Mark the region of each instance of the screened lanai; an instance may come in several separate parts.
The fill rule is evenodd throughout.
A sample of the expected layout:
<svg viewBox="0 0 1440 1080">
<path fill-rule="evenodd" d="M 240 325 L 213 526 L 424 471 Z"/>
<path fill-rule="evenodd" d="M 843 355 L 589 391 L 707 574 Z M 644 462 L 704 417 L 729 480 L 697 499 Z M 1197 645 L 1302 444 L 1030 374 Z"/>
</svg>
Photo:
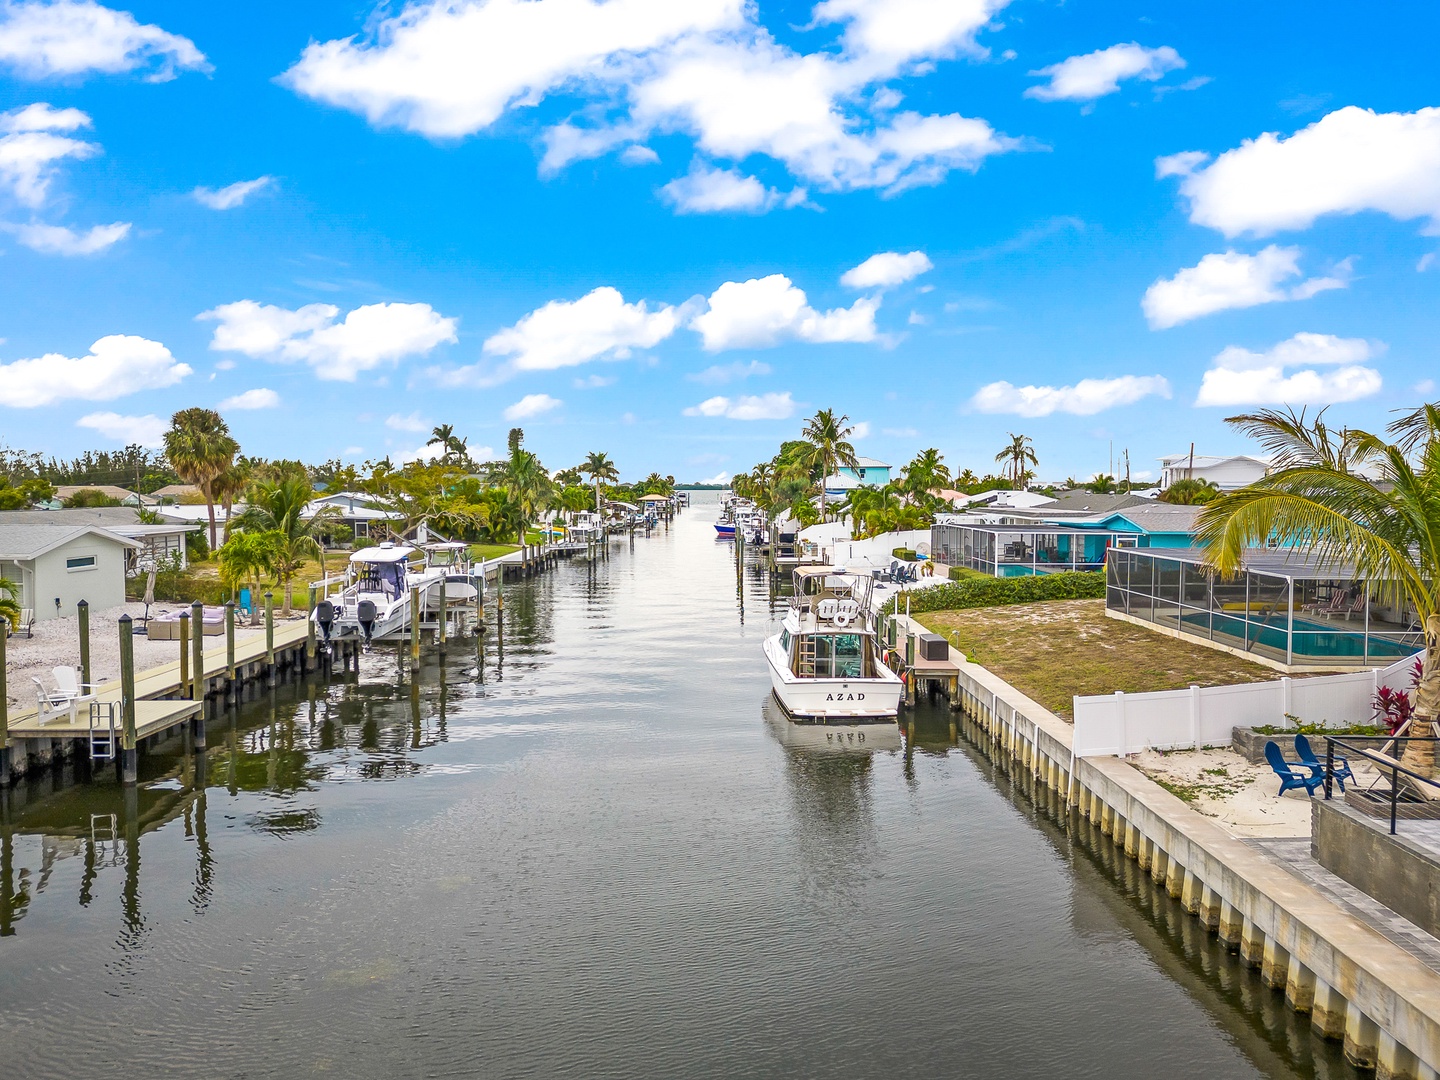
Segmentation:
<svg viewBox="0 0 1440 1080">
<path fill-rule="evenodd" d="M 1248 553 L 1242 573 L 1227 579 L 1206 568 L 1201 552 L 1191 549 L 1111 549 L 1107 562 L 1107 608 L 1117 613 L 1298 667 L 1363 667 L 1388 664 L 1422 649 L 1424 640 L 1412 611 L 1404 603 L 1356 576 L 1350 567 L 1321 564 L 1298 553 L 1266 549 Z"/>
<path fill-rule="evenodd" d="M 1135 543 L 1135 535 L 1096 529 L 1078 529 L 1038 523 L 1033 525 L 937 524 L 932 527 L 932 556 L 944 565 L 965 567 L 998 577 L 1019 576 L 1077 570 L 1099 570 L 1104 563 L 1107 549 L 1116 542 Z"/>
</svg>

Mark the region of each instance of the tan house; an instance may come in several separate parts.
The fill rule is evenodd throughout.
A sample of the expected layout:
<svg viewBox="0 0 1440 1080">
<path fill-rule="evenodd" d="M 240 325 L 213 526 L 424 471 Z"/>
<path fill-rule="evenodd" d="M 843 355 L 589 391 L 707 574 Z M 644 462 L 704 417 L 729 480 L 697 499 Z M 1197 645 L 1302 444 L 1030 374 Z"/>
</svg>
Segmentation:
<svg viewBox="0 0 1440 1080">
<path fill-rule="evenodd" d="M 63 502 L 82 491 L 93 491 L 118 502 L 124 506 L 142 506 L 154 501 L 153 497 L 141 495 L 119 486 L 102 484 L 83 484 L 79 485 L 60 485 L 55 488 L 55 500 Z"/>
<path fill-rule="evenodd" d="M 78 601 L 87 600 L 93 610 L 111 609 L 125 602 L 126 572 L 130 554 L 141 547 L 141 543 L 94 525 L 72 524 L 0 524 L 0 575 L 19 584 L 21 612 L 32 612 L 33 622 L 74 615 Z"/>
</svg>

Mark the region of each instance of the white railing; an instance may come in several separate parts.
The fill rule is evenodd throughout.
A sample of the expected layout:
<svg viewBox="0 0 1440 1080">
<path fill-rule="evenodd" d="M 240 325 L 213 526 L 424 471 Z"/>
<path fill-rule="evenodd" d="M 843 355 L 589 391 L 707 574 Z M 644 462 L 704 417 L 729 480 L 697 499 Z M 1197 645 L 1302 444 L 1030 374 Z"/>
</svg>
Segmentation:
<svg viewBox="0 0 1440 1080">
<path fill-rule="evenodd" d="M 1415 658 L 1410 657 L 1384 668 L 1356 673 L 1212 687 L 1148 693 L 1074 697 L 1074 751 L 1077 757 L 1124 756 L 1149 749 L 1166 750 L 1230 745 L 1233 727 L 1284 726 L 1286 714 L 1299 717 L 1302 722 L 1334 727 L 1371 722 L 1373 699 L 1380 685 L 1399 690 L 1410 688 Z"/>
</svg>

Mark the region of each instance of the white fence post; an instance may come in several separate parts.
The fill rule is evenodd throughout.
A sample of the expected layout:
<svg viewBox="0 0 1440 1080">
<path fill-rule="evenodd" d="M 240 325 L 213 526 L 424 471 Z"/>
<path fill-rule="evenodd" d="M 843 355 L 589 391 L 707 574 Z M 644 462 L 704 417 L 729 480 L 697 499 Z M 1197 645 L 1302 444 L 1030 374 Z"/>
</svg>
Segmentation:
<svg viewBox="0 0 1440 1080">
<path fill-rule="evenodd" d="M 1288 716 L 1293 715 L 1292 679 L 1288 676 L 1282 676 L 1280 680 L 1281 686 L 1282 708 L 1282 728 L 1288 727 Z"/>
<path fill-rule="evenodd" d="M 1128 735 L 1126 719 L 1125 693 L 1117 690 L 1115 696 L 1118 723 L 1120 736 L 1119 741 L 1119 757 L 1128 756 Z"/>
<path fill-rule="evenodd" d="M 1197 749 L 1201 746 L 1200 723 L 1201 700 L 1200 688 L 1198 684 L 1192 684 L 1189 689 L 1190 693 L 1189 703 L 1190 707 L 1191 738 L 1192 746 Z"/>
</svg>

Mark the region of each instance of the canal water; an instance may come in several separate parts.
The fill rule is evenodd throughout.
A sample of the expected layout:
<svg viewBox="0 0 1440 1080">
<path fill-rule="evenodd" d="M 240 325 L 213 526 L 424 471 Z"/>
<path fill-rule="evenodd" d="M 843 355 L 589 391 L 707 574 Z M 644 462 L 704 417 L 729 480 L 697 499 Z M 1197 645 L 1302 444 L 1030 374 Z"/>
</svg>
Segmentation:
<svg viewBox="0 0 1440 1080">
<path fill-rule="evenodd" d="M 650 537 L 614 541 L 608 562 L 570 564 L 505 590 L 503 627 L 455 644 L 412 682 L 387 650 L 368 654 L 357 676 L 268 695 L 211 724 L 202 760 L 177 743 L 144 759 L 144 783 L 129 798 L 110 776 L 37 778 L 4 806 L 0 894 L 0 1044 L 9 1077 L 907 1077 L 1132 1078 L 1351 1077 L 1339 1054 L 1126 861 L 955 732 L 948 710 L 919 711 L 908 728 L 845 732 L 793 728 L 771 710 L 760 644 L 774 618 L 759 566 L 737 573 L 733 548 L 713 539 L 714 503 L 700 503 Z"/>
</svg>

